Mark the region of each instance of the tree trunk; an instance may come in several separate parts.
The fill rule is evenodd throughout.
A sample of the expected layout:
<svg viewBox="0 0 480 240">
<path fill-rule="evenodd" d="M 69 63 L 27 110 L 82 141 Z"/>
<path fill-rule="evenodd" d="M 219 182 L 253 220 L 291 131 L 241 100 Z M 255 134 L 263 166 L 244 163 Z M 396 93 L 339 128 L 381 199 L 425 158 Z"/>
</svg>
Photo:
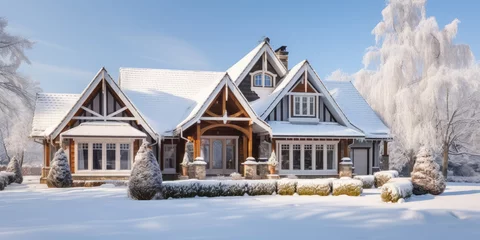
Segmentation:
<svg viewBox="0 0 480 240">
<path fill-rule="evenodd" d="M 442 173 L 445 179 L 447 178 L 448 162 L 448 144 L 445 143 L 443 149 L 443 162 Z"/>
</svg>

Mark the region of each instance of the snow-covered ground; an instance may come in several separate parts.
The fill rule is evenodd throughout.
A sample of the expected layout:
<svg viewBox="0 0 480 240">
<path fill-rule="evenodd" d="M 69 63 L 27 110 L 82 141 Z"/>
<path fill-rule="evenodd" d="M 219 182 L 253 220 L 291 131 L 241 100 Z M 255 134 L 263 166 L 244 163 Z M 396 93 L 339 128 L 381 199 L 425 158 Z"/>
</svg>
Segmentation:
<svg viewBox="0 0 480 240">
<path fill-rule="evenodd" d="M 480 239 L 480 184 L 448 183 L 446 192 L 439 196 L 429 196 L 414 197 L 401 204 L 382 203 L 377 189 L 367 189 L 360 197 L 334 196 L 272 196 L 201 198 L 149 201 L 134 201 L 127 198 L 126 187 L 112 187 L 49 189 L 44 185 L 38 184 L 38 178 L 26 177 L 23 185 L 12 184 L 0 193 L 0 239 L 176 239 L 350 239 L 467 239 Z"/>
</svg>

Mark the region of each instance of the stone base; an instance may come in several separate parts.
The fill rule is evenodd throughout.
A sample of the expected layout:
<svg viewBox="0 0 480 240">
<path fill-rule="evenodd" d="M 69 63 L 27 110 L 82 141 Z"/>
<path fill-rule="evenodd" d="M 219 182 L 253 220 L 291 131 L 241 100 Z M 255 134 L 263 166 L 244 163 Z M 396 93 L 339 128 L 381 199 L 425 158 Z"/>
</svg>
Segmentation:
<svg viewBox="0 0 480 240">
<path fill-rule="evenodd" d="M 268 163 L 264 162 L 259 162 L 257 165 L 257 173 L 260 179 L 266 179 L 267 174 L 269 174 Z"/>
<path fill-rule="evenodd" d="M 280 176 L 277 174 L 268 174 L 266 175 L 267 179 L 280 179 Z"/>
<path fill-rule="evenodd" d="M 257 164 L 258 164 L 253 157 L 248 157 L 244 163 L 241 164 L 244 166 L 244 175 L 245 179 L 257 179 Z"/>
<path fill-rule="evenodd" d="M 178 180 L 187 180 L 190 178 L 187 176 L 180 176 L 179 175 Z"/>
<path fill-rule="evenodd" d="M 190 165 L 194 167 L 194 178 L 201 180 L 207 179 L 206 178 L 206 162 L 201 157 L 197 157 L 194 162 L 190 163 L 192 164 Z"/>
</svg>

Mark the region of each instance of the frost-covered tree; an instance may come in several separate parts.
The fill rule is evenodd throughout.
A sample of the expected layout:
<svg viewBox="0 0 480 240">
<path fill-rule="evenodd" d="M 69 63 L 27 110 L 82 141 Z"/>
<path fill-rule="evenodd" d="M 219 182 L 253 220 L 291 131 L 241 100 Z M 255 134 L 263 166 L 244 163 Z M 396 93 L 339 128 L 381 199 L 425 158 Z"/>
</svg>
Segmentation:
<svg viewBox="0 0 480 240">
<path fill-rule="evenodd" d="M 152 151 L 149 146 L 148 142 L 144 141 L 140 147 L 135 157 L 135 161 L 132 169 L 131 174 L 128 185 L 128 194 L 130 198 L 137 200 L 151 200 L 157 193 L 161 193 L 162 187 L 162 174 L 158 163 Z"/>
<path fill-rule="evenodd" d="M 391 167 L 400 170 L 408 163 L 413 164 L 414 156 L 420 146 L 429 146 L 437 155 L 443 153 L 445 170 L 449 160 L 458 161 L 480 153 L 479 140 L 480 133 L 478 108 L 480 95 L 480 69 L 469 46 L 454 43 L 460 21 L 456 19 L 442 28 L 439 27 L 435 18 L 426 16 L 425 0 L 390 0 L 382 13 L 383 19 L 375 27 L 371 33 L 375 36 L 376 44 L 368 48 L 363 58 L 364 68 L 352 76 L 356 87 L 374 109 L 390 127 L 394 140 L 390 145 Z M 331 77 L 345 79 L 344 75 L 336 71 Z"/>
<path fill-rule="evenodd" d="M 21 167 L 19 162 L 14 156 L 10 161 L 8 165 L 6 170 L 7 172 L 11 172 L 15 174 L 14 177 L 13 182 L 20 184 L 23 182 L 23 176 Z"/>
<path fill-rule="evenodd" d="M 441 173 L 439 165 L 434 161 L 433 152 L 428 148 L 422 147 L 417 155 L 416 161 L 411 175 L 413 187 L 413 193 L 416 195 L 430 194 L 437 195 L 443 193 L 446 187 L 445 179 Z"/>
<path fill-rule="evenodd" d="M 64 188 L 71 187 L 73 184 L 71 173 L 67 157 L 62 147 L 55 154 L 54 158 L 51 162 L 50 170 L 47 179 L 47 183 L 48 187 Z"/>
</svg>

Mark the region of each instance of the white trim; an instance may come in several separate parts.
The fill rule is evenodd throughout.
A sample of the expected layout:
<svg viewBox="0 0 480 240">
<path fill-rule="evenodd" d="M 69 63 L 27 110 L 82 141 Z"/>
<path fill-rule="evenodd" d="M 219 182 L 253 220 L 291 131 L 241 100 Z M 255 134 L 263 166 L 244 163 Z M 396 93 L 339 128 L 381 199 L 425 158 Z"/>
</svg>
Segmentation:
<svg viewBox="0 0 480 240">
<path fill-rule="evenodd" d="M 276 84 L 277 74 L 264 70 L 258 70 L 256 71 L 248 74 L 251 76 L 251 89 L 254 90 L 255 88 L 259 89 L 268 88 L 274 90 L 272 89 L 276 87 Z M 269 75 L 272 79 L 272 86 L 265 86 L 265 75 Z M 255 77 L 261 74 L 262 75 L 261 80 L 261 85 L 259 86 L 255 85 Z"/>
<path fill-rule="evenodd" d="M 76 117 L 72 117 L 72 119 L 77 120 L 103 120 L 108 121 L 106 120 L 117 121 L 123 121 L 130 120 L 132 121 L 137 119 L 134 117 L 82 117 L 78 116 Z"/>
<path fill-rule="evenodd" d="M 103 116 L 92 110 L 83 106 L 81 106 L 81 110 L 82 109 L 94 115 L 99 118 L 103 118 Z"/>
<path fill-rule="evenodd" d="M 292 95 L 294 100 L 293 103 L 293 117 L 313 117 L 317 118 L 318 112 L 318 108 L 314 107 L 319 105 L 317 103 L 316 105 L 316 100 L 315 96 L 300 94 L 294 94 L 296 95 Z M 304 98 L 306 98 L 307 106 L 307 114 L 303 114 L 303 109 L 304 111 L 303 105 L 304 101 L 303 103 Z M 297 109 L 296 104 L 296 98 L 299 98 L 299 105 L 300 109 L 298 115 L 296 112 Z M 314 105 L 313 110 L 314 110 L 313 114 L 310 110 L 311 110 L 311 106 L 312 102 Z"/>
<path fill-rule="evenodd" d="M 277 167 L 279 174 L 285 175 L 286 174 L 309 175 L 336 175 L 338 172 L 338 145 L 339 141 L 292 141 L 280 140 L 276 142 L 277 155 L 279 160 Z M 281 145 L 289 145 L 289 169 L 282 169 L 282 152 Z M 317 145 L 321 145 L 323 149 L 323 163 L 322 170 L 316 170 L 316 155 L 315 153 Z M 300 145 L 300 169 L 293 169 L 293 145 Z M 311 149 L 312 153 L 311 152 L 312 159 L 311 170 L 305 170 L 305 145 L 312 145 Z M 334 145 L 333 154 L 333 169 L 327 169 L 327 151 L 327 145 Z"/>
<path fill-rule="evenodd" d="M 118 139 L 104 138 L 106 139 L 98 138 L 74 138 L 75 152 L 75 174 L 96 175 L 121 174 L 129 174 L 133 167 L 134 153 L 133 145 L 134 147 L 134 139 Z M 87 159 L 88 163 L 88 169 L 84 170 L 79 170 L 78 148 L 78 144 L 88 144 L 88 155 Z M 129 144 L 130 158 L 130 169 L 120 169 L 121 164 L 120 157 L 120 144 Z M 95 143 L 102 144 L 102 170 L 97 170 L 93 169 L 93 144 Z M 115 169 L 108 170 L 106 165 L 107 161 L 106 157 L 107 151 L 106 144 L 115 144 Z"/>
<path fill-rule="evenodd" d="M 200 120 L 207 120 L 224 121 L 249 121 L 252 119 L 245 117 L 201 117 Z"/>
<path fill-rule="evenodd" d="M 163 151 L 162 157 L 163 163 L 163 172 L 166 173 L 176 173 L 177 152 L 177 144 L 172 144 L 164 143 L 163 146 L 164 146 Z M 176 150 L 174 151 L 173 164 L 173 168 L 166 168 L 166 160 L 165 162 L 166 156 L 166 151 L 167 147 L 172 147 Z"/>
<path fill-rule="evenodd" d="M 127 107 L 124 107 L 120 109 L 106 116 L 108 117 L 112 117 L 128 109 Z"/>
</svg>

